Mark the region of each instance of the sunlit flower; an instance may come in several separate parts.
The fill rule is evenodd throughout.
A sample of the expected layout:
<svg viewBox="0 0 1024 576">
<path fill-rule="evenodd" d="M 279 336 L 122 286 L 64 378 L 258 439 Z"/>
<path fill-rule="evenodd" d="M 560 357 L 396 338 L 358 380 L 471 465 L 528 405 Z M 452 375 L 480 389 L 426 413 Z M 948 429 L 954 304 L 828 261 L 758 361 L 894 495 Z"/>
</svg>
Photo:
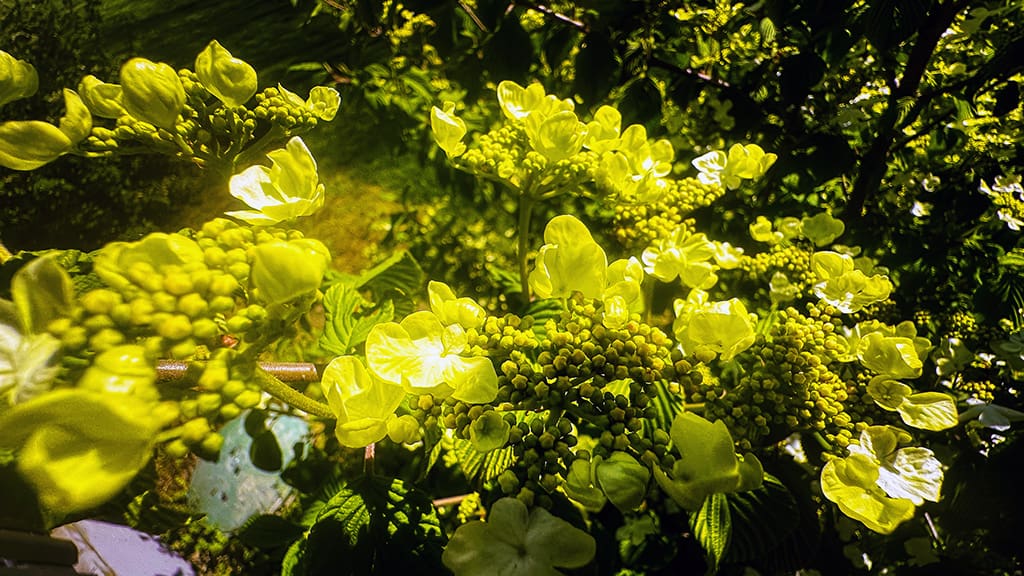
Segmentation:
<svg viewBox="0 0 1024 576">
<path fill-rule="evenodd" d="M 464 327 L 458 324 L 444 326 L 438 316 L 429 311 L 420 311 L 409 315 L 399 323 L 389 322 L 375 325 L 366 339 L 366 357 L 370 370 L 381 379 L 401 386 L 406 392 L 416 394 L 432 394 L 438 397 L 450 396 L 468 403 L 487 403 L 497 396 L 498 379 L 490 359 L 480 356 L 462 356 L 469 346 Z"/>
<path fill-rule="evenodd" d="M 50 389 L 51 383 L 59 368 L 53 364 L 60 349 L 60 342 L 48 333 L 24 335 L 17 328 L 0 322 L 0 413 L 7 407 L 26 401 Z"/>
<path fill-rule="evenodd" d="M 361 360 L 353 356 L 342 356 L 334 359 L 324 370 L 321 385 L 329 406 L 336 417 L 335 434 L 342 445 L 356 448 L 363 447 L 383 439 L 388 433 L 388 421 L 395 417 L 394 413 L 406 395 L 401 386 L 376 378 L 367 371 Z"/>
<path fill-rule="evenodd" d="M 943 473 L 940 463 L 929 449 L 917 447 L 896 448 L 899 444 L 910 440 L 910 436 L 901 430 L 886 426 L 870 426 L 862 432 L 858 443 L 850 445 L 848 458 L 830 460 L 821 471 L 821 484 L 824 495 L 837 504 L 846 515 L 862 522 L 870 529 L 883 534 L 891 533 L 899 524 L 913 516 L 916 507 L 926 500 L 935 502 L 939 500 Z"/>
<path fill-rule="evenodd" d="M 266 154 L 272 163 L 271 167 L 255 165 L 231 177 L 229 185 L 231 195 L 243 201 L 254 210 L 230 211 L 225 214 L 255 225 L 271 225 L 282 221 L 312 214 L 323 206 L 324 198 L 324 186 L 320 183 L 315 160 L 307 147 L 300 137 L 293 137 L 284 148 Z"/>
</svg>

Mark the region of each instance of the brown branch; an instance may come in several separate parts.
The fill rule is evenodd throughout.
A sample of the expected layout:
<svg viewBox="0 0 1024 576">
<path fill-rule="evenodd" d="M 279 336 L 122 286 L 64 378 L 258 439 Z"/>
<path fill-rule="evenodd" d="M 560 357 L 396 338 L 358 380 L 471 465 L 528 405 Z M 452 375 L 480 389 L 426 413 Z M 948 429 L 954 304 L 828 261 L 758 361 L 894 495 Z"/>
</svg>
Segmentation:
<svg viewBox="0 0 1024 576">
<path fill-rule="evenodd" d="M 558 12 L 545 5 L 519 1 L 512 4 L 518 6 L 539 12 L 571 26 L 572 26 L 585 33 L 589 32 L 589 26 L 583 22 Z"/>
<path fill-rule="evenodd" d="M 320 381 L 320 376 L 314 364 L 309 363 L 259 362 L 259 368 L 272 375 L 283 382 L 294 383 L 310 383 Z M 158 381 L 167 382 L 183 380 L 188 376 L 189 366 L 198 363 L 192 362 L 169 360 L 160 360 L 157 365 Z"/>
<path fill-rule="evenodd" d="M 844 216 L 853 220 L 862 216 L 866 201 L 877 192 L 886 173 L 889 155 L 896 137 L 900 99 L 916 94 L 923 76 L 942 35 L 950 26 L 958 13 L 969 4 L 969 0 L 951 0 L 941 4 L 929 15 L 917 33 L 917 40 L 910 52 L 905 69 L 895 89 L 891 90 L 885 110 L 879 120 L 875 138 L 867 152 L 861 159 L 860 170 L 849 197 Z"/>
</svg>

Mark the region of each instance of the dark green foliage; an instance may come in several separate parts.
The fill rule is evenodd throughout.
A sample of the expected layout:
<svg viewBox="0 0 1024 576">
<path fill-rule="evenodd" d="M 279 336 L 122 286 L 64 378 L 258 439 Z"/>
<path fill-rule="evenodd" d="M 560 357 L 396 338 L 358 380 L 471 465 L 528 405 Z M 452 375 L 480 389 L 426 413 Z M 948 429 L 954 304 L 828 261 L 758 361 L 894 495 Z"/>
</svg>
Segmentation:
<svg viewBox="0 0 1024 576">
<path fill-rule="evenodd" d="M 0 169 L 0 240 L 13 251 L 56 247 L 90 249 L 114 239 L 135 237 L 167 222 L 178 206 L 190 204 L 203 186 L 198 171 L 188 165 L 163 157 L 126 157 L 100 160 L 68 158 L 28 173 Z M 7 104 L 0 112 L 0 120 L 30 119 L 56 122 L 63 113 L 62 88 L 76 86 L 82 76 L 90 73 L 107 78 L 115 78 L 119 64 L 104 49 L 106 43 L 101 34 L 101 19 L 95 3 L 76 2 L 69 4 L 52 0 L 37 2 L 18 1 L 0 3 L 0 37 L 5 38 L 4 49 L 16 57 L 26 60 L 36 67 L 41 82 L 36 96 Z"/>
<path fill-rule="evenodd" d="M 440 557 L 445 538 L 432 503 L 426 495 L 396 479 L 368 476 L 353 481 L 334 496 L 319 513 L 315 522 L 305 538 L 297 542 L 286 555 L 282 573 L 286 576 L 329 574 L 347 575 L 428 574 L 443 573 Z"/>
</svg>

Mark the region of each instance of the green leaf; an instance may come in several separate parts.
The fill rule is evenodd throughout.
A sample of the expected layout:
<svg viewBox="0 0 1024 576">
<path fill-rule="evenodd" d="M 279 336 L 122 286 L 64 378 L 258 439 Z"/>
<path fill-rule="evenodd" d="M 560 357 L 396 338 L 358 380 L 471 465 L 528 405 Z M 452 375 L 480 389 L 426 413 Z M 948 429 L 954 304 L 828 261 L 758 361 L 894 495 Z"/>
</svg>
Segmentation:
<svg viewBox="0 0 1024 576">
<path fill-rule="evenodd" d="M 393 300 L 386 300 L 374 307 L 358 291 L 351 283 L 340 282 L 331 286 L 324 295 L 323 302 L 326 314 L 326 323 L 319 342 L 322 349 L 333 354 L 344 355 L 363 342 L 374 325 L 393 320 L 395 312 Z"/>
<path fill-rule="evenodd" d="M 762 46 L 767 44 L 773 41 L 776 35 L 776 27 L 770 18 L 765 17 L 760 21 L 759 28 Z"/>
<path fill-rule="evenodd" d="M 725 558 L 727 562 L 744 562 L 758 559 L 777 547 L 790 536 L 800 523 L 800 514 L 795 499 L 786 487 L 775 477 L 765 474 L 763 484 L 759 489 L 725 494 L 729 507 L 732 531 L 728 552 Z"/>
<path fill-rule="evenodd" d="M 276 515 L 266 514 L 251 517 L 236 533 L 235 537 L 248 546 L 266 549 L 274 549 L 289 545 L 306 531 L 303 527 Z"/>
<path fill-rule="evenodd" d="M 379 264 L 359 275 L 352 285 L 361 290 L 370 290 L 380 303 L 388 291 L 393 289 L 405 294 L 413 294 L 420 290 L 425 279 L 425 274 L 415 258 L 408 252 L 403 251 L 395 254 Z"/>
<path fill-rule="evenodd" d="M 675 417 L 683 411 L 684 404 L 683 399 L 680 395 L 670 392 L 665 381 L 658 381 L 653 384 L 653 394 L 649 394 L 651 401 L 650 405 L 656 410 L 656 414 L 652 421 L 654 429 L 669 430 Z"/>
<path fill-rule="evenodd" d="M 713 571 L 716 571 L 726 553 L 730 543 L 732 531 L 732 523 L 728 501 L 724 494 L 716 493 L 708 496 L 698 512 L 690 515 L 689 520 L 691 529 L 695 538 L 700 544 L 707 554 Z"/>
<path fill-rule="evenodd" d="M 511 447 L 502 448 L 483 453 L 477 450 L 471 441 L 457 438 L 453 440 L 452 452 L 455 456 L 464 474 L 469 481 L 482 483 L 490 481 L 512 466 L 516 461 Z"/>
<path fill-rule="evenodd" d="M 343 489 L 326 504 L 306 537 L 290 549 L 284 561 L 283 574 L 294 576 L 309 576 L 323 574 L 350 575 L 429 574 L 445 573 L 441 563 L 441 554 L 445 538 L 429 496 L 395 479 L 372 476 L 359 478 Z"/>
</svg>

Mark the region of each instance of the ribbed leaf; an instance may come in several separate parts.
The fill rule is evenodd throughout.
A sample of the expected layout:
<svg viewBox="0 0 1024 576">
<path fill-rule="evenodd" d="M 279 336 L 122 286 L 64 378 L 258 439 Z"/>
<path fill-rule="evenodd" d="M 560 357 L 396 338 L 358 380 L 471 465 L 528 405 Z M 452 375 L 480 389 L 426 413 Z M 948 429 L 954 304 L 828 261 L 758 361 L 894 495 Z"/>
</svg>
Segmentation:
<svg viewBox="0 0 1024 576">
<path fill-rule="evenodd" d="M 656 410 L 656 414 L 653 420 L 654 427 L 658 429 L 669 430 L 677 414 L 682 412 L 684 403 L 682 398 L 679 394 L 675 394 L 668 390 L 667 384 L 663 381 L 654 382 L 650 405 Z"/>
<path fill-rule="evenodd" d="M 511 447 L 502 448 L 483 453 L 476 450 L 470 441 L 458 438 L 453 440 L 452 452 L 456 457 L 465 476 L 471 482 L 478 481 L 482 483 L 495 478 L 514 464 L 515 460 Z"/>
<path fill-rule="evenodd" d="M 731 493 L 726 496 L 729 508 L 732 527 L 731 544 L 725 559 L 729 562 L 743 562 L 763 557 L 765 553 L 779 546 L 798 526 L 800 517 L 796 502 L 790 492 L 776 477 L 766 474 L 761 488 L 751 491 Z"/>
<path fill-rule="evenodd" d="M 271 549 L 280 548 L 290 544 L 303 534 L 305 528 L 279 516 L 268 514 L 252 516 L 238 531 L 235 536 L 246 545 L 264 549 Z"/>
<path fill-rule="evenodd" d="M 528 308 L 524 311 L 523 316 L 531 316 L 534 320 L 532 330 L 538 339 L 543 339 L 546 334 L 545 322 L 549 319 L 558 319 L 564 310 L 564 305 L 560 299 L 541 299 L 531 303 Z"/>
<path fill-rule="evenodd" d="M 353 283 L 355 287 L 361 290 L 369 290 L 376 296 L 378 301 L 384 301 L 383 296 L 390 290 L 397 290 L 405 294 L 411 294 L 419 291 L 425 279 L 425 275 L 421 267 L 411 254 L 403 251 L 393 255 L 386 260 L 359 275 Z"/>
<path fill-rule="evenodd" d="M 286 576 L 304 576 L 320 574 L 355 575 L 375 575 L 425 573 L 443 573 L 440 556 L 446 540 L 431 501 L 425 494 L 405 485 L 401 480 L 370 476 L 357 479 L 333 497 L 324 507 L 305 538 L 289 549 L 284 561 L 282 573 Z"/>
<path fill-rule="evenodd" d="M 766 45 L 774 40 L 776 33 L 776 29 L 774 23 L 768 18 L 766 17 L 761 20 L 759 28 L 761 36 L 761 41 L 762 45 Z"/>
<path fill-rule="evenodd" d="M 706 498 L 700 510 L 696 513 L 689 516 L 690 526 L 695 538 L 707 554 L 712 571 L 716 571 L 729 547 L 732 529 L 728 500 L 723 493 L 715 493 Z"/>
<path fill-rule="evenodd" d="M 327 352 L 340 355 L 346 354 L 365 340 L 373 326 L 379 323 L 391 321 L 394 317 L 395 307 L 392 300 L 386 300 L 374 307 L 358 291 L 352 284 L 340 282 L 331 286 L 324 295 L 323 302 L 326 313 L 326 323 L 319 341 L 321 348 Z"/>
</svg>

